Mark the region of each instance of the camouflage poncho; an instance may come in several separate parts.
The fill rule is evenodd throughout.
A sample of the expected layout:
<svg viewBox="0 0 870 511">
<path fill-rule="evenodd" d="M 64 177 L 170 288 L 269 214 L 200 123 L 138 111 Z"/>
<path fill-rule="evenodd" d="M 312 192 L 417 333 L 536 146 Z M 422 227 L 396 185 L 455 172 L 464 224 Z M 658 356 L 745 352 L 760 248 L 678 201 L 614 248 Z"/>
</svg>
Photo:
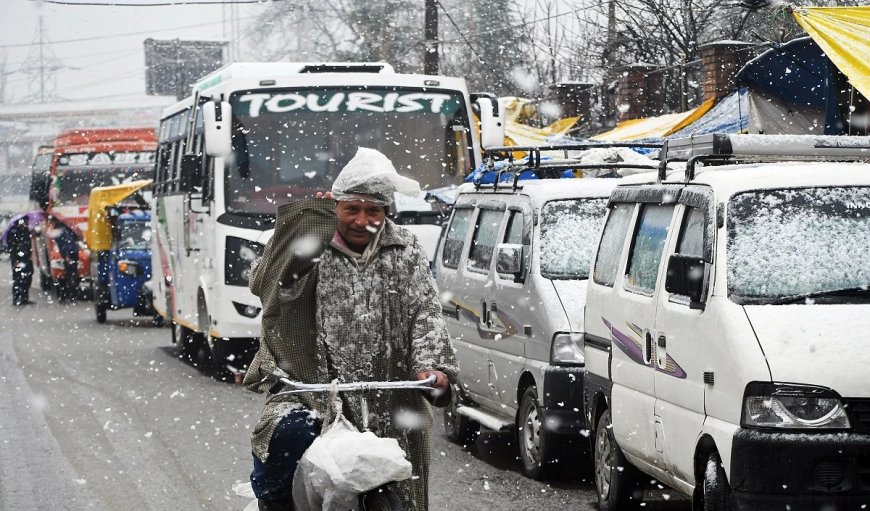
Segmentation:
<svg viewBox="0 0 870 511">
<path fill-rule="evenodd" d="M 314 268 L 317 280 L 312 296 L 299 296 L 299 300 L 315 300 L 316 352 L 311 359 L 316 365 L 316 381 L 388 381 L 413 379 L 416 374 L 427 369 L 441 370 L 453 381 L 457 371 L 455 359 L 443 319 L 437 291 L 424 252 L 413 235 L 387 220 L 373 254 L 361 267 L 337 245 L 331 244 L 321 255 Z M 420 391 L 393 391 L 368 396 L 369 427 L 380 435 L 396 438 L 408 454 L 414 469 L 413 479 L 395 485 L 407 509 L 426 510 L 429 456 L 429 438 L 432 422 L 431 408 Z M 264 460 L 272 432 L 290 404 L 282 400 L 272 400 L 267 405 L 263 419 L 256 429 L 253 441 L 255 453 Z M 345 415 L 358 427 L 362 424 L 357 398 L 352 394 L 345 397 Z M 265 349 L 282 350 L 282 345 L 294 339 L 268 339 Z M 321 403 L 308 401 L 307 405 L 328 418 L 330 412 Z M 308 279 L 302 277 L 296 283 L 305 284 Z"/>
</svg>

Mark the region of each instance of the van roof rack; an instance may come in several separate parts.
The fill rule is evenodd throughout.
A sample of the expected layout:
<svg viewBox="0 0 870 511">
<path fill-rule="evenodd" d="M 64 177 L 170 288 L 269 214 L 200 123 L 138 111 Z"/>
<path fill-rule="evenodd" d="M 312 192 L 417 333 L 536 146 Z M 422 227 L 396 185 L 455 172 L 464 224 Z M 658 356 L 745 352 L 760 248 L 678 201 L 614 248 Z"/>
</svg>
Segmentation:
<svg viewBox="0 0 870 511">
<path fill-rule="evenodd" d="M 573 150 L 577 151 L 598 148 L 627 147 L 637 147 L 661 149 L 662 144 L 642 143 L 583 143 L 579 144 L 549 145 L 543 146 L 506 146 L 492 147 L 485 149 L 486 165 L 496 172 L 495 180 L 492 184 L 493 191 L 499 191 L 502 175 L 513 176 L 511 191 L 517 191 L 523 187 L 518 183 L 522 173 L 528 171 L 534 171 L 539 179 L 556 179 L 561 178 L 563 171 L 569 168 L 580 170 L 587 169 L 635 169 L 656 170 L 656 165 L 619 162 L 613 163 L 581 163 L 575 158 L 570 158 L 566 152 Z M 565 159 L 549 160 L 542 160 L 541 151 L 565 151 Z M 497 170 L 493 169 L 494 156 L 507 152 L 507 165 Z M 529 152 L 528 160 L 516 161 L 514 155 L 515 151 Z M 480 178 L 472 181 L 477 191 L 490 184 L 482 184 Z"/>
<path fill-rule="evenodd" d="M 801 135 L 708 134 L 686 138 L 666 140 L 660 152 L 658 181 L 666 180 L 667 164 L 672 161 L 686 161 L 685 181 L 692 181 L 695 176 L 695 167 L 698 162 L 711 163 L 810 160 L 835 161 L 870 161 L 870 137 L 861 136 Z"/>
<path fill-rule="evenodd" d="M 535 161 L 540 164 L 542 151 L 564 151 L 565 158 L 568 158 L 568 151 L 579 151 L 600 148 L 611 148 L 618 147 L 662 149 L 663 144 L 659 143 L 605 142 L 600 143 L 586 143 L 560 144 L 537 146 L 503 146 L 489 147 L 484 149 L 484 157 L 490 160 L 492 160 L 504 153 L 508 154 L 508 161 L 514 161 L 513 153 L 518 151 L 529 152 L 529 164 L 533 167 Z"/>
</svg>

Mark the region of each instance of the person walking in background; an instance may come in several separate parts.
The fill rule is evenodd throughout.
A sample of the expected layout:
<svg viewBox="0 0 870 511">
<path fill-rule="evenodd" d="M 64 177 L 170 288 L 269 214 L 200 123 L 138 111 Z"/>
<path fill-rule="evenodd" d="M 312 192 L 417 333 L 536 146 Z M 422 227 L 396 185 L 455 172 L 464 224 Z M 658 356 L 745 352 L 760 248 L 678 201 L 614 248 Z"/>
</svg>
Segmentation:
<svg viewBox="0 0 870 511">
<path fill-rule="evenodd" d="M 73 230 L 55 218 L 51 218 L 53 227 L 56 231 L 56 235 L 54 239 L 60 254 L 64 261 L 64 275 L 59 287 L 59 298 L 61 302 L 75 302 L 78 295 L 78 262 L 80 246 L 78 237 Z"/>
<path fill-rule="evenodd" d="M 450 401 L 449 380 L 455 380 L 458 370 L 427 256 L 414 235 L 385 218 L 394 193 L 419 194 L 419 183 L 399 175 L 388 158 L 376 150 L 361 148 L 336 179 L 331 192 L 291 202 L 278 208 L 276 229 L 261 258 L 254 266 L 249 288 L 263 301 L 262 343 L 243 381 L 247 388 L 270 396 L 252 436 L 254 468 L 250 479 L 261 510 L 293 510 L 292 480 L 298 461 L 320 431 L 320 418 L 329 423 L 332 412 L 328 405 L 309 395 L 276 394 L 281 390 L 275 375 L 276 369 L 303 383 L 421 380 L 434 375 L 437 399 L 414 390 L 383 393 L 368 400 L 371 426 L 379 436 L 396 438 L 413 466 L 413 477 L 393 485 L 406 510 L 426 511 L 428 504 L 428 476 L 432 411 L 427 399 L 442 407 Z M 358 427 L 363 423 L 357 396 L 343 395 L 345 416 Z"/>
<path fill-rule="evenodd" d="M 29 290 L 31 286 L 33 273 L 31 233 L 29 227 L 28 217 L 24 216 L 20 219 L 8 230 L 6 239 L 11 261 L 13 285 L 13 305 L 22 305 L 31 303 L 29 299 Z"/>
</svg>

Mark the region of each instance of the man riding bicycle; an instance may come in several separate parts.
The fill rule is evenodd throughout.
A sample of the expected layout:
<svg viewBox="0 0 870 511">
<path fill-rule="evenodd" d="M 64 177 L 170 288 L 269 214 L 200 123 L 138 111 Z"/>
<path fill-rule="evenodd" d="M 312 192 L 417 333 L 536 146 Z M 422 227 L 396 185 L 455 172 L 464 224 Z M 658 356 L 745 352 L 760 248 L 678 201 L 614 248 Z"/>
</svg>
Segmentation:
<svg viewBox="0 0 870 511">
<path fill-rule="evenodd" d="M 249 288 L 263 301 L 262 342 L 243 382 L 248 389 L 270 395 L 252 437 L 254 467 L 250 480 L 262 510 L 292 510 L 292 475 L 301 456 L 320 431 L 321 420 L 329 420 L 330 408 L 324 398 L 309 394 L 275 396 L 282 389 L 273 372 L 279 367 L 292 380 L 309 383 L 424 379 L 434 374 L 438 404 L 449 402 L 449 384 L 456 379 L 457 366 L 441 312 L 440 301 L 425 253 L 414 235 L 385 218 L 394 193 L 419 194 L 418 183 L 398 175 L 390 160 L 378 151 L 361 148 L 336 179 L 331 192 L 279 206 L 275 231 L 262 257 L 254 266 Z M 426 510 L 428 505 L 428 469 L 430 454 L 431 408 L 420 391 L 405 390 L 368 397 L 369 426 L 381 436 L 396 438 L 413 465 L 413 477 L 393 485 L 406 510 Z M 344 415 L 359 428 L 363 421 L 355 395 L 342 395 Z"/>
</svg>

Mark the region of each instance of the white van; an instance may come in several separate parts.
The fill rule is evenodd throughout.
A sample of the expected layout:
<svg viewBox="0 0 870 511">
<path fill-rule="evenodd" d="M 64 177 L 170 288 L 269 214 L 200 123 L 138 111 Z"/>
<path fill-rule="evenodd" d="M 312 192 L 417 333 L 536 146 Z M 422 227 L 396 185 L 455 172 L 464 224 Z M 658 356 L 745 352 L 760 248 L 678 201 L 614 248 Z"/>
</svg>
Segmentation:
<svg viewBox="0 0 870 511">
<path fill-rule="evenodd" d="M 606 202 L 618 179 L 572 179 L 525 180 L 498 186 L 462 185 L 458 191 L 452 215 L 436 254 L 435 271 L 445 317 L 459 364 L 461 387 L 444 417 L 449 439 L 465 443 L 473 440 L 479 424 L 493 430 L 517 431 L 524 474 L 538 479 L 556 475 L 566 438 L 581 439 L 578 435 L 586 427 L 582 407 L 582 392 L 585 368 L 582 351 L 582 307 L 591 260 L 604 217 Z"/>
<path fill-rule="evenodd" d="M 646 184 L 620 185 L 613 192 L 589 282 L 585 312 L 585 410 L 593 435 L 595 476 L 601 510 L 631 509 L 642 500 L 641 471 L 693 498 L 697 510 L 870 509 L 870 163 L 870 138 L 752 135 L 711 135 L 670 142 L 662 151 L 662 158 L 688 160 L 685 174 L 663 176 Z M 721 164 L 695 169 L 703 161 Z"/>
</svg>

